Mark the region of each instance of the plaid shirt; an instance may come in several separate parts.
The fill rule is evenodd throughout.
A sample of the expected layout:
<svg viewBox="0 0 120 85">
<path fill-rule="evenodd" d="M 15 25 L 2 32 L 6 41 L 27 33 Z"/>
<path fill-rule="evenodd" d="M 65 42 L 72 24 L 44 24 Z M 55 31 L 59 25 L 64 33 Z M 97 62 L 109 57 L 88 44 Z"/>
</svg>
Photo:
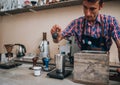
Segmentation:
<svg viewBox="0 0 120 85">
<path fill-rule="evenodd" d="M 95 24 L 92 26 L 88 21 L 84 19 L 84 16 L 74 20 L 67 26 L 65 30 L 62 31 L 62 36 L 66 38 L 71 36 L 75 36 L 76 43 L 77 43 L 80 48 L 81 48 L 81 42 L 80 44 L 81 40 L 82 31 L 84 27 L 84 34 L 87 35 L 88 35 L 95 38 L 100 38 L 98 37 L 102 36 L 102 26 L 104 29 L 104 34 L 103 32 L 105 39 L 106 37 L 106 44 L 108 49 L 110 49 L 111 45 L 112 45 L 112 41 L 111 36 L 115 42 L 116 40 L 120 39 L 120 26 L 115 18 L 113 17 L 100 14 L 99 13 L 96 19 Z M 83 25 L 85 21 L 85 26 L 83 27 Z"/>
</svg>

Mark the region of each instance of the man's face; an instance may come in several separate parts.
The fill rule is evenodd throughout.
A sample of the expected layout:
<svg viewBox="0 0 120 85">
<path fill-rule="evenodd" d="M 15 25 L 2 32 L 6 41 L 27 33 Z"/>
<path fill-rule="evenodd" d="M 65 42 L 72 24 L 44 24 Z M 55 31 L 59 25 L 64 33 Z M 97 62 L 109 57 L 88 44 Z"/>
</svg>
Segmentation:
<svg viewBox="0 0 120 85">
<path fill-rule="evenodd" d="M 86 19 L 91 22 L 95 22 L 93 21 L 95 20 L 97 15 L 98 15 L 99 11 L 102 7 L 102 5 L 101 7 L 98 0 L 96 3 L 93 3 L 87 1 L 87 0 L 83 0 L 83 8 L 85 16 Z"/>
</svg>

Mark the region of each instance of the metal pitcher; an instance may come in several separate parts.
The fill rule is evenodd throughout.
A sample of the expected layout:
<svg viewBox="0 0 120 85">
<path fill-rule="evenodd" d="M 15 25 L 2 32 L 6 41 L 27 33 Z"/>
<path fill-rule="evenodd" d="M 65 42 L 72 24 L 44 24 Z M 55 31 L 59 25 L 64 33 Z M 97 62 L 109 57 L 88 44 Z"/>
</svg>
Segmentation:
<svg viewBox="0 0 120 85">
<path fill-rule="evenodd" d="M 16 45 L 20 48 L 17 49 L 17 57 L 21 57 L 25 56 L 26 51 L 26 47 L 24 45 L 20 44 L 14 44 Z"/>
</svg>

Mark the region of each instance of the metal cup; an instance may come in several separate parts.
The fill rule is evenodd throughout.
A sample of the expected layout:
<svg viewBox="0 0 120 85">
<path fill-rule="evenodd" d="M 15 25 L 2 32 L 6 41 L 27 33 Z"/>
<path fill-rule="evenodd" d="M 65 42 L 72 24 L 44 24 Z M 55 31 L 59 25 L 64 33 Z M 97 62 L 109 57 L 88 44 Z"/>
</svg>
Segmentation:
<svg viewBox="0 0 120 85">
<path fill-rule="evenodd" d="M 61 73 L 65 72 L 64 71 L 65 58 L 65 56 L 61 54 L 56 54 L 55 57 L 56 68 L 56 72 Z"/>
</svg>

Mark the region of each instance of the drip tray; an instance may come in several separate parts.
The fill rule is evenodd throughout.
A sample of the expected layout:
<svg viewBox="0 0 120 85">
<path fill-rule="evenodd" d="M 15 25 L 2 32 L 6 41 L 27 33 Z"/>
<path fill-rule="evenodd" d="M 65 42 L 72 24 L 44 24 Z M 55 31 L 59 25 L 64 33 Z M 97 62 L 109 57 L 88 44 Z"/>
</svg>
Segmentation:
<svg viewBox="0 0 120 85">
<path fill-rule="evenodd" d="M 13 63 L 8 63 L 0 64 L 0 68 L 7 69 L 13 68 L 19 66 L 23 64 L 15 62 L 14 63 L 12 62 Z"/>
</svg>

